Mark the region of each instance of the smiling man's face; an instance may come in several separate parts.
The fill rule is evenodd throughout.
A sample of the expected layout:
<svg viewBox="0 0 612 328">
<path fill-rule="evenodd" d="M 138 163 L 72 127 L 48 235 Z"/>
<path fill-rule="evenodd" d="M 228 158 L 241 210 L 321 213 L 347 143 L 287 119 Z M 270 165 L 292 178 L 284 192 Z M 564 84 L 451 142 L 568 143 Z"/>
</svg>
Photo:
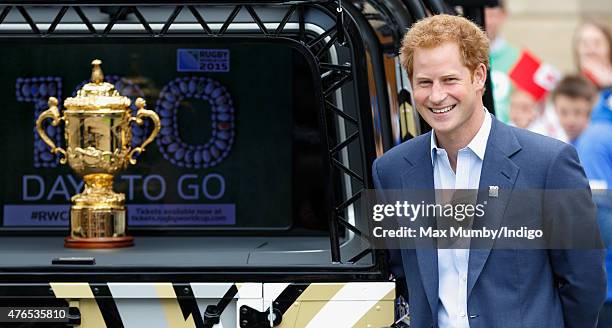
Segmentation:
<svg viewBox="0 0 612 328">
<path fill-rule="evenodd" d="M 453 138 L 457 137 L 464 133 L 473 134 L 479 130 L 483 115 L 482 98 L 486 76 L 486 68 L 484 64 L 480 64 L 473 73 L 462 61 L 458 45 L 453 42 L 445 42 L 438 46 L 431 48 L 418 48 L 414 50 L 413 72 L 412 77 L 413 93 L 418 111 L 425 120 L 436 132 L 436 136 L 447 136 Z"/>
</svg>

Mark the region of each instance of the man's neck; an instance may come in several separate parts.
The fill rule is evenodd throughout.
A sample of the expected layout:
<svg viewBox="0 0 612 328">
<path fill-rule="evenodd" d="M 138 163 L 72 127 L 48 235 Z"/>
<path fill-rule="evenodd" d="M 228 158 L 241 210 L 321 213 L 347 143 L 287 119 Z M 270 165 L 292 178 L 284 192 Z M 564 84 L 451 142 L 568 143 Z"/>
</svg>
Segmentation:
<svg viewBox="0 0 612 328">
<path fill-rule="evenodd" d="M 436 130 L 435 135 L 438 146 L 446 150 L 453 171 L 456 171 L 458 151 L 461 149 L 466 147 L 475 137 L 484 122 L 485 116 L 485 112 L 482 105 L 481 105 L 479 110 L 474 111 L 471 118 L 466 123 L 466 124 L 456 131 L 451 131 L 447 133 L 438 133 Z"/>
</svg>

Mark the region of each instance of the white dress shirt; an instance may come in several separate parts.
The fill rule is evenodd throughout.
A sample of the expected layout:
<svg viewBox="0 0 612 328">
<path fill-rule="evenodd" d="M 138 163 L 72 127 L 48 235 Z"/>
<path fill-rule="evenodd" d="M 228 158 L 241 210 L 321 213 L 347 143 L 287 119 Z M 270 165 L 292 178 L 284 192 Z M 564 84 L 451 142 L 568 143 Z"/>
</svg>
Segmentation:
<svg viewBox="0 0 612 328">
<path fill-rule="evenodd" d="M 437 317 L 440 328 L 469 328 L 469 314 L 467 310 L 467 283 L 469 256 L 469 249 L 438 249 L 439 300 Z M 478 132 L 465 148 L 459 149 L 457 157 L 456 174 L 452 169 L 447 152 L 442 148 L 438 148 L 435 136 L 435 130 L 431 135 L 431 155 L 434 174 L 434 189 L 478 189 L 482 165 L 491 128 L 492 120 L 491 116 L 485 108 L 485 118 Z"/>
</svg>

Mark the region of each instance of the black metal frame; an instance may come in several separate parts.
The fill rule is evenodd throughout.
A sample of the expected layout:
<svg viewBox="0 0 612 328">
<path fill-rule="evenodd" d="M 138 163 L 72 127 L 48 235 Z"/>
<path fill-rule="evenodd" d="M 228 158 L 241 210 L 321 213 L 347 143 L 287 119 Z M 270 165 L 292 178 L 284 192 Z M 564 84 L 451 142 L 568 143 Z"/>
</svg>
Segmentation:
<svg viewBox="0 0 612 328">
<path fill-rule="evenodd" d="M 378 53 L 372 55 L 372 64 L 379 66 L 378 70 L 386 71 L 384 75 L 376 83 L 377 93 L 382 98 L 386 99 L 387 103 L 382 105 L 383 109 L 377 113 L 386 124 L 382 124 L 378 133 L 382 139 L 383 150 L 387 151 L 401 141 L 401 131 L 394 131 L 393 126 L 395 121 L 399 126 L 400 115 L 392 111 L 395 106 L 399 111 L 399 95 L 388 88 L 395 88 L 395 83 L 402 79 L 393 72 L 393 76 L 387 76 L 388 72 L 385 68 L 385 61 L 392 57 L 397 59 L 401 46 L 401 42 L 405 32 L 409 29 L 412 24 L 422 17 L 413 14 L 414 9 L 407 8 L 407 2 L 414 8 L 423 5 L 419 1 L 385 0 L 355 0 L 353 1 L 363 13 L 367 10 L 362 4 L 366 3 L 377 13 L 363 14 L 374 33 L 377 34 L 380 46 L 372 51 Z M 427 124 L 423 122 L 418 122 L 421 127 Z"/>
<path fill-rule="evenodd" d="M 186 1 L 179 5 L 169 1 L 150 1 L 146 4 L 138 4 L 134 1 L 109 2 L 105 1 L 88 1 L 78 4 L 68 1 L 14 1 L 0 7 L 0 27 L 11 10 L 17 10 L 32 30 L 21 33 L 6 33 L 0 30 L 0 38 L 103 37 L 165 37 L 176 36 L 203 37 L 245 37 L 289 40 L 301 46 L 301 50 L 311 58 L 320 78 L 315 84 L 316 97 L 320 100 L 322 130 L 329 176 L 325 177 L 329 184 L 330 213 L 329 217 L 332 264 L 341 263 L 339 228 L 343 227 L 362 238 L 367 238 L 357 227 L 347 221 L 342 215 L 345 209 L 359 200 L 363 191 L 372 187 L 370 176 L 371 164 L 375 157 L 372 118 L 369 112 L 370 100 L 368 94 L 365 47 L 376 45 L 376 40 L 364 40 L 360 35 L 359 27 L 356 21 L 363 20 L 355 10 L 338 11 L 335 1 L 219 1 L 212 2 Z M 37 273 L 6 270 L 1 275 L 8 279 L 18 279 L 25 274 L 41 278 L 73 279 L 77 276 L 106 281 L 116 280 L 118 275 L 137 279 L 171 275 L 174 282 L 178 279 L 188 281 L 201 280 L 204 269 L 191 268 L 188 272 L 165 272 L 152 268 L 139 268 L 133 271 L 123 270 L 119 272 L 98 272 L 94 274 L 87 268 L 76 269 L 50 268 Z M 288 272 L 279 272 L 275 269 L 252 270 L 250 279 L 261 275 L 267 278 L 277 274 L 285 280 L 287 276 L 295 275 L 312 281 L 322 274 L 335 274 L 339 277 L 349 275 L 351 279 L 364 280 L 386 277 L 386 264 L 382 253 L 375 251 L 379 256 L 374 256 L 374 265 L 368 269 L 348 269 L 344 266 L 336 266 L 337 270 L 321 269 L 292 269 Z M 307 35 L 304 16 L 307 9 L 316 9 L 342 23 L 327 29 L 324 33 L 312 38 Z M 202 6 L 231 5 L 233 9 L 218 31 L 213 31 L 194 5 Z M 138 8 L 146 5 L 162 5 L 175 7 L 159 32 L 155 32 Z M 336 106 L 334 102 L 334 91 L 347 86 L 352 82 L 359 108 L 357 117 L 350 115 Z M 80 7 L 93 5 L 118 7 L 103 30 L 97 29 Z M 46 31 L 41 31 L 28 11 L 28 5 L 43 5 L 61 8 Z M 362 153 L 361 175 L 335 158 L 339 152 L 354 143 L 358 143 Z M 275 30 L 268 30 L 256 9 L 261 5 L 282 7 L 288 10 Z M 181 10 L 189 10 L 201 28 L 197 33 L 174 33 L 169 30 Z M 69 8 L 73 8 L 87 29 L 88 33 L 57 32 L 57 28 Z M 321 61 L 332 45 L 339 47 L 350 45 L 353 62 L 339 65 Z M 144 33 L 113 33 L 113 26 L 128 12 L 133 13 L 144 28 Z M 338 118 L 357 127 L 356 132 L 332 145 L 331 131 L 327 131 L 331 121 Z M 338 199 L 332 183 L 344 174 L 361 183 L 362 188 L 345 197 Z M 259 29 L 256 33 L 242 33 L 228 30 L 241 10 L 246 10 Z M 206 277 L 207 281 L 231 278 L 238 281 L 245 277 L 242 269 L 225 268 L 220 272 L 209 272 Z M 347 261 L 353 263 L 372 253 L 372 249 L 367 249 Z M 300 24 L 297 33 L 285 30 L 285 26 L 290 20 Z M 43 277 L 39 276 L 42 272 L 51 274 Z"/>
</svg>

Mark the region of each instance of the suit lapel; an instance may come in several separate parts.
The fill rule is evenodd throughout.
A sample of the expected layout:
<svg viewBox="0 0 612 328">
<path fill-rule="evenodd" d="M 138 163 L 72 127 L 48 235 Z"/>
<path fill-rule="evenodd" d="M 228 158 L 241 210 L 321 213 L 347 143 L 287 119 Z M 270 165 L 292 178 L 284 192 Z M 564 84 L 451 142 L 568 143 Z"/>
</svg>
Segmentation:
<svg viewBox="0 0 612 328">
<path fill-rule="evenodd" d="M 519 173 L 519 167 L 509 158 L 522 148 L 511 129 L 499 122 L 494 117 L 481 172 L 479 187 L 480 191 L 477 203 L 487 201 L 485 218 L 474 221 L 474 229 L 479 229 L 484 226 L 490 229 L 496 229 L 500 226 L 509 198 Z M 401 177 L 402 189 L 413 190 L 432 191 L 425 201 L 435 202 L 433 168 L 431 160 L 430 139 L 430 132 L 427 136 L 421 139 L 414 153 L 405 155 L 409 166 Z M 419 272 L 433 316 L 437 317 L 438 301 L 438 260 L 435 239 L 421 240 L 422 244 L 415 247 Z M 471 245 L 468 270 L 468 298 L 482 271 L 493 246 L 493 242 L 482 239 L 475 240 Z M 489 186 L 499 186 L 499 198 L 488 197 Z M 421 226 L 435 226 L 435 220 L 424 218 Z M 416 157 L 410 157 L 415 154 L 420 154 Z"/>
<path fill-rule="evenodd" d="M 406 154 L 405 159 L 409 162 L 410 166 L 401 177 L 402 181 L 402 189 L 417 193 L 418 195 L 416 202 L 423 200 L 430 203 L 435 201 L 433 167 L 432 165 L 430 143 L 430 131 L 426 137 L 422 138 L 414 154 Z M 414 246 L 417 258 L 419 272 L 434 319 L 437 315 L 438 299 L 438 272 L 436 244 L 434 239 L 419 239 Z M 433 226 L 435 229 L 435 220 L 428 218 L 419 218 L 416 226 Z M 411 156 L 415 154 L 419 154 L 418 156 Z"/>
<path fill-rule="evenodd" d="M 519 172 L 519 167 L 509 158 L 521 149 L 520 145 L 511 129 L 494 119 L 481 171 L 479 186 L 478 204 L 483 204 L 486 200 L 485 217 L 474 220 L 473 229 L 479 230 L 483 227 L 490 229 L 498 229 L 501 224 L 508 202 Z M 468 298 L 482 271 L 493 246 L 493 240 L 480 238 L 472 240 L 469 258 L 468 288 L 467 292 Z M 489 186 L 495 186 L 499 187 L 498 197 L 489 197 Z"/>
</svg>

